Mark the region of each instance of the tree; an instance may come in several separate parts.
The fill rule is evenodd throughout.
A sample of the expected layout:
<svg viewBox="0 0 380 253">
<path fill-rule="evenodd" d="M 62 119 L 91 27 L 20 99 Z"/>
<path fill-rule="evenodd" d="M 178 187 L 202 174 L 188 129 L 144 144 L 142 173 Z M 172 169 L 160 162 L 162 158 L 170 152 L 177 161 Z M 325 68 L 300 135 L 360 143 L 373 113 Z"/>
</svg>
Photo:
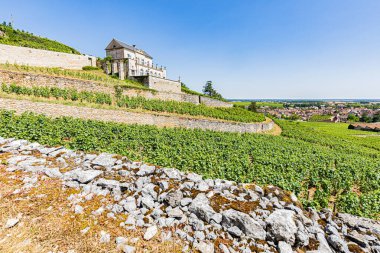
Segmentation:
<svg viewBox="0 0 380 253">
<path fill-rule="evenodd" d="M 185 83 L 181 82 L 181 87 L 185 89 L 189 89 Z"/>
<path fill-rule="evenodd" d="M 373 116 L 372 121 L 372 122 L 376 123 L 374 122 L 380 122 L 380 112 L 377 113 Z"/>
<path fill-rule="evenodd" d="M 347 117 L 347 121 L 352 122 L 358 122 L 359 121 L 359 117 L 353 114 L 349 114 Z"/>
<path fill-rule="evenodd" d="M 252 103 L 248 106 L 248 110 L 253 112 L 257 112 L 257 103 L 255 102 L 250 102 Z"/>
<path fill-rule="evenodd" d="M 370 116 L 366 113 L 362 113 L 364 114 L 360 117 L 360 121 L 363 122 L 370 123 L 372 121 L 371 117 L 368 117 Z"/>
<path fill-rule="evenodd" d="M 207 81 L 204 87 L 203 88 L 203 94 L 204 94 L 213 98 L 220 99 L 224 98 L 213 88 L 213 86 L 212 81 Z"/>
</svg>

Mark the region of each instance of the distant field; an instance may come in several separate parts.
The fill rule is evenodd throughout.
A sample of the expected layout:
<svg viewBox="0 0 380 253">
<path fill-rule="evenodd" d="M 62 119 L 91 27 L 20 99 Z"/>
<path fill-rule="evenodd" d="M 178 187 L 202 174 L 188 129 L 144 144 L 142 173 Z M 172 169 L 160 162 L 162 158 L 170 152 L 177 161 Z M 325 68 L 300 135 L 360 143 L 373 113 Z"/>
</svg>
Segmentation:
<svg viewBox="0 0 380 253">
<path fill-rule="evenodd" d="M 380 219 L 380 142 L 376 140 L 375 134 L 346 129 L 347 124 L 338 124 L 279 121 L 277 123 L 284 129 L 281 136 L 250 134 L 225 133 L 197 130 L 158 128 L 150 126 L 127 125 L 67 118 L 52 119 L 31 114 L 16 115 L 3 111 L 0 115 L 0 136 L 22 138 L 50 145 L 63 145 L 73 149 L 117 153 L 128 157 L 133 160 L 140 160 L 167 167 L 175 167 L 184 171 L 193 171 L 214 178 L 221 178 L 243 182 L 254 182 L 261 185 L 272 184 L 295 192 L 305 206 L 313 206 L 317 208 L 329 207 L 339 211 Z M 357 137 L 357 133 L 368 137 Z"/>
<path fill-rule="evenodd" d="M 282 103 L 270 102 L 256 102 L 258 107 L 262 107 L 267 106 L 273 108 L 282 108 L 284 107 Z M 242 102 L 234 102 L 232 103 L 238 106 L 248 106 L 252 103 L 249 101 L 246 101 Z"/>
</svg>

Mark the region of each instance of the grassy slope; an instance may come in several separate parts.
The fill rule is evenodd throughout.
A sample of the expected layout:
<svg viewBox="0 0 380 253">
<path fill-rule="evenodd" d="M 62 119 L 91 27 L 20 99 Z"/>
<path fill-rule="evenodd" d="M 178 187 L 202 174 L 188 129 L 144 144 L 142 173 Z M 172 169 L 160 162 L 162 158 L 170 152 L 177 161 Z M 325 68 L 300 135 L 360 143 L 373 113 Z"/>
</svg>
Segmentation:
<svg viewBox="0 0 380 253">
<path fill-rule="evenodd" d="M 22 31 L 14 29 L 8 26 L 0 25 L 0 30 L 5 32 L 5 36 L 0 37 L 0 43 L 3 44 L 26 47 L 48 50 L 52 51 L 68 53 L 75 54 L 81 54 L 73 48 L 59 42 L 45 38 L 40 37 L 27 32 Z"/>
<path fill-rule="evenodd" d="M 366 141 L 377 137 L 357 137 L 351 134 L 351 130 L 346 130 L 344 125 L 330 125 L 334 127 L 341 126 L 331 132 L 323 130 L 325 126 L 318 127 L 320 123 L 296 123 L 283 121 L 279 122 L 284 129 L 283 136 L 274 136 L 251 134 L 218 133 L 209 131 L 177 129 L 159 129 L 155 127 L 106 123 L 66 118 L 52 119 L 30 115 L 16 116 L 3 113 L 0 118 L 0 136 L 23 138 L 49 145 L 64 145 L 70 148 L 91 151 L 104 151 L 125 155 L 134 160 L 142 160 L 163 166 L 174 167 L 182 170 L 198 172 L 208 177 L 223 178 L 240 182 L 255 182 L 259 184 L 272 184 L 295 192 L 305 205 L 319 207 L 336 207 L 336 210 L 371 217 L 380 218 L 380 142 Z M 372 134 L 364 132 L 364 136 L 374 136 Z M 342 140 L 342 136 L 348 137 Z"/>
</svg>

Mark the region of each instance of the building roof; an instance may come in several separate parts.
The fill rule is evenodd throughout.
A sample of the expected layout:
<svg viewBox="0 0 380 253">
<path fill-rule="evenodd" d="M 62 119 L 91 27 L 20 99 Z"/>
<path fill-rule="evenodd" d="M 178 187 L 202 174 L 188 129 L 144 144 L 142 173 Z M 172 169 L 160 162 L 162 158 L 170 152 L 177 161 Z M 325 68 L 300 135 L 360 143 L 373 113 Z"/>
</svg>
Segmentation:
<svg viewBox="0 0 380 253">
<path fill-rule="evenodd" d="M 125 48 L 132 51 L 137 52 L 144 55 L 149 58 L 152 59 L 154 58 L 151 56 L 143 50 L 139 49 L 134 46 L 129 45 L 125 43 L 115 39 L 112 39 L 112 40 L 108 45 L 105 50 L 109 50 L 116 49 Z"/>
</svg>

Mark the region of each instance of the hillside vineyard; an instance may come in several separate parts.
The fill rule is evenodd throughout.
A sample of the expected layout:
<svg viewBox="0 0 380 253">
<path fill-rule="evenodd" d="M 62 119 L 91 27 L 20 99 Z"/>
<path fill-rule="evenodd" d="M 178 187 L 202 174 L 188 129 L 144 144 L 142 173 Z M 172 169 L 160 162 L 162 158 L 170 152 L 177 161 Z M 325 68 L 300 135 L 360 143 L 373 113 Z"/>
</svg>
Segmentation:
<svg viewBox="0 0 380 253">
<path fill-rule="evenodd" d="M 209 131 L 160 128 L 149 126 L 127 125 L 67 118 L 52 119 L 45 116 L 30 114 L 16 115 L 10 112 L 3 111 L 0 117 L 0 136 L 21 138 L 49 145 L 62 145 L 74 149 L 115 153 L 124 155 L 134 160 L 142 160 L 168 167 L 175 167 L 184 171 L 192 171 L 211 178 L 218 178 L 242 182 L 264 184 L 274 184 L 284 189 L 294 191 L 304 205 L 318 208 L 331 207 L 338 211 L 369 217 L 378 218 L 380 211 L 379 159 L 380 151 L 379 142 L 367 143 L 356 137 L 347 137 L 345 141 L 334 134 L 325 134 L 305 125 L 288 122 L 280 122 L 284 136 L 275 136 L 223 133 Z M 354 187 L 360 187 L 360 196 L 353 192 Z M 336 202 L 330 202 L 331 197 L 335 198 Z"/>
<path fill-rule="evenodd" d="M 24 190 L 5 195 L 6 201 L 13 195 L 21 197 L 28 193 L 33 196 L 33 191 L 48 183 L 58 179 L 64 189 L 73 192 L 67 198 L 71 216 L 80 219 L 85 216 L 89 220 L 121 223 L 117 225 L 126 231 L 140 229 L 144 230 L 143 238 L 145 242 L 156 239 L 160 228 L 161 243 L 181 238 L 178 243 L 184 244 L 182 251 L 189 251 L 190 247 L 203 253 L 211 253 L 218 250 L 222 252 L 291 252 L 295 250 L 309 253 L 318 252 L 362 252 L 366 249 L 376 253 L 379 249 L 380 242 L 379 237 L 380 224 L 371 220 L 340 213 L 333 215 L 332 211 L 325 209 L 320 212 L 310 209 L 303 209 L 296 196 L 291 193 L 272 186 L 261 187 L 254 184 L 239 184 L 235 182 L 218 179 L 205 179 L 200 175 L 193 173 L 184 173 L 172 168 L 165 168 L 132 161 L 126 157 L 106 153 L 92 154 L 77 152 L 60 147 L 48 147 L 22 140 L 6 139 L 0 138 L 0 156 L 7 165 L 4 171 L 4 166 L 0 166 L 0 174 L 7 178 L 21 177 Z M 100 242 L 110 244 L 111 238 L 115 240 L 117 248 L 124 252 L 135 252 L 137 240 L 115 235 L 102 226 L 100 233 Z M 27 217 L 18 216 L 7 221 L 6 226 L 9 230 Z M 95 226 L 88 226 L 81 229 L 82 235 L 95 232 Z M 95 208 L 90 204 L 100 197 L 103 201 L 101 205 Z M 49 198 L 46 194 L 40 198 Z M 76 167 L 70 168 L 74 162 Z"/>
</svg>

